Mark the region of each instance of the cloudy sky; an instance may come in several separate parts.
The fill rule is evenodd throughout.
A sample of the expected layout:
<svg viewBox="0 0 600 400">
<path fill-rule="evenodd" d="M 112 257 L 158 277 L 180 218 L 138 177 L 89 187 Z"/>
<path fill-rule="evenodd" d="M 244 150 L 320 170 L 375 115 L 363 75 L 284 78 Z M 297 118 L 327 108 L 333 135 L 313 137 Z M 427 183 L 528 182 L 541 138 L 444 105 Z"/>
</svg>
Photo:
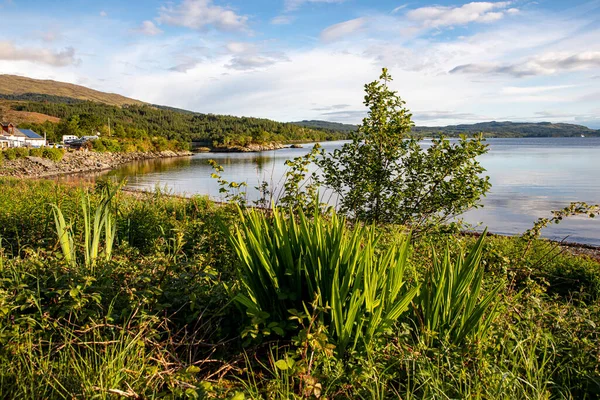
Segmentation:
<svg viewBox="0 0 600 400">
<path fill-rule="evenodd" d="M 144 101 L 210 113 L 265 117 L 283 121 L 314 119 L 356 123 L 364 116 L 363 85 L 377 78 L 382 67 L 388 67 L 394 79 L 393 85 L 413 112 L 417 125 L 442 125 L 493 120 L 572 122 L 600 129 L 600 0 L 525 0 L 474 2 L 455 0 L 189 0 L 0 0 L 0 72 L 81 84 L 98 90 L 115 92 Z"/>
</svg>

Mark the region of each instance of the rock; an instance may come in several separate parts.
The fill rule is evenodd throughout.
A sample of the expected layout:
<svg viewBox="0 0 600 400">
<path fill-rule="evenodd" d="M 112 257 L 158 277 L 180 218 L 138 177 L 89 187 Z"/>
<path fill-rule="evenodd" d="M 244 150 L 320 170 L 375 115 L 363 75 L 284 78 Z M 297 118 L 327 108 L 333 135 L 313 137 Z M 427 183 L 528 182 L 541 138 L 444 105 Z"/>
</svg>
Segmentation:
<svg viewBox="0 0 600 400">
<path fill-rule="evenodd" d="M 213 152 L 257 152 L 268 151 L 281 149 L 285 148 L 281 143 L 275 142 L 270 143 L 260 144 L 252 143 L 245 146 L 237 146 L 217 147 L 212 149 Z"/>
<path fill-rule="evenodd" d="M 302 148 L 304 147 L 300 144 L 293 144 L 289 147 L 295 149 Z"/>
<path fill-rule="evenodd" d="M 61 161 L 56 163 L 48 159 L 29 156 L 25 158 L 13 160 L 5 160 L 0 171 L 0 176 L 12 176 L 25 178 L 32 177 L 50 177 L 63 174 L 78 173 L 83 173 L 91 171 L 105 170 L 117 167 L 122 164 L 137 160 L 168 157 L 190 156 L 194 154 L 186 151 L 174 152 L 175 151 L 154 152 L 114 153 L 101 153 L 77 151 L 67 151 Z"/>
<path fill-rule="evenodd" d="M 48 159 L 38 157 L 28 156 L 27 155 L 26 159 L 29 160 L 38 165 L 40 165 L 46 168 L 51 168 L 55 167 L 56 164 L 52 161 Z"/>
</svg>

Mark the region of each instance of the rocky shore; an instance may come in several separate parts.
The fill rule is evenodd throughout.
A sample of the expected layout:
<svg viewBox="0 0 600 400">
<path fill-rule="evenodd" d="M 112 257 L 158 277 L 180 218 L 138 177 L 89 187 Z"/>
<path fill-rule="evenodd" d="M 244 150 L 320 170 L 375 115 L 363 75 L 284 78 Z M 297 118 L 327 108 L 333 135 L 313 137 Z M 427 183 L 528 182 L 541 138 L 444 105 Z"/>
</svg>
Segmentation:
<svg viewBox="0 0 600 400">
<path fill-rule="evenodd" d="M 150 159 L 191 156 L 193 153 L 185 151 L 176 152 L 168 150 L 160 152 L 109 153 L 102 153 L 79 151 L 67 151 L 61 161 L 55 162 L 48 159 L 30 156 L 10 161 L 5 159 L 0 167 L 0 176 L 7 176 L 21 178 L 38 178 L 49 177 L 66 174 L 91 172 L 95 172 L 112 169 L 129 162 Z"/>
<path fill-rule="evenodd" d="M 277 142 L 272 142 L 270 143 L 260 144 L 252 143 L 245 146 L 240 146 L 236 145 L 223 147 L 215 147 L 209 150 L 212 152 L 258 152 L 282 149 L 286 147 L 282 144 Z"/>
</svg>

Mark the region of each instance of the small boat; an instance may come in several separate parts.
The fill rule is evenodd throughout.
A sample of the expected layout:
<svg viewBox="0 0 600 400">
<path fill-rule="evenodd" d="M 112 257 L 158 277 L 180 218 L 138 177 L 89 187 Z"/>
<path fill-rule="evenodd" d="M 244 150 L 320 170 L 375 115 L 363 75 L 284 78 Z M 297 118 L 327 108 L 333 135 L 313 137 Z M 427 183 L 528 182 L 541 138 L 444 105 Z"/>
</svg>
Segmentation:
<svg viewBox="0 0 600 400">
<path fill-rule="evenodd" d="M 585 138 L 585 135 L 583 134 L 580 135 L 582 136 L 580 137 Z"/>
</svg>

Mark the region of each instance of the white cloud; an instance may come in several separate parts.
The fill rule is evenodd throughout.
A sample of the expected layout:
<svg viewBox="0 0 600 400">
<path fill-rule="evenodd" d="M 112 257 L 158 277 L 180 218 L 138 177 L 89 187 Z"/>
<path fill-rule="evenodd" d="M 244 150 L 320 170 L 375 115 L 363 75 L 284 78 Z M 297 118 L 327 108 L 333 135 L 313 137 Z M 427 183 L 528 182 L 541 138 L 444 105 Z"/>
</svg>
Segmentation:
<svg viewBox="0 0 600 400">
<path fill-rule="evenodd" d="M 227 52 L 233 54 L 226 66 L 228 69 L 245 70 L 251 70 L 268 67 L 279 62 L 288 60 L 285 54 L 280 52 L 264 51 L 260 48 L 263 46 L 254 43 L 244 42 L 230 42 L 225 45 Z"/>
<path fill-rule="evenodd" d="M 513 95 L 531 95 L 553 91 L 572 88 L 576 85 L 557 85 L 555 86 L 541 86 L 519 87 L 511 86 L 502 88 L 501 91 L 502 94 Z"/>
<path fill-rule="evenodd" d="M 600 68 L 600 51 L 586 51 L 575 54 L 563 53 L 548 53 L 515 63 L 475 63 L 459 65 L 453 68 L 449 73 L 486 74 L 509 75 L 520 78 L 529 76 L 550 75 L 562 72 L 574 71 L 595 68 Z"/>
<path fill-rule="evenodd" d="M 103 17 L 107 17 L 108 13 L 103 10 L 101 12 L 100 10 L 99 16 L 105 18 Z"/>
<path fill-rule="evenodd" d="M 229 8 L 214 5 L 212 0 L 184 0 L 176 6 L 172 5 L 161 7 L 158 18 L 158 22 L 176 26 L 180 26 L 198 30 L 204 29 L 209 26 L 213 26 L 216 29 L 224 31 L 242 31 L 247 30 L 247 25 L 248 17 L 239 15 Z"/>
<path fill-rule="evenodd" d="M 136 28 L 136 32 L 149 36 L 155 36 L 160 34 L 164 32 L 156 26 L 152 21 L 148 20 L 142 22 L 141 26 L 137 29 Z"/>
<path fill-rule="evenodd" d="M 393 9 L 391 13 L 393 14 L 398 12 L 404 9 L 408 6 L 407 4 L 403 4 L 403 5 L 397 7 Z"/>
<path fill-rule="evenodd" d="M 286 10 L 290 11 L 298 9 L 300 7 L 306 3 L 342 3 L 347 0 L 285 0 L 285 6 Z"/>
<path fill-rule="evenodd" d="M 290 24 L 295 19 L 291 16 L 287 15 L 280 15 L 275 17 L 270 20 L 270 23 L 274 25 L 281 25 Z"/>
<path fill-rule="evenodd" d="M 238 70 L 252 70 L 260 68 L 264 68 L 272 65 L 281 61 L 286 60 L 285 56 L 279 55 L 272 55 L 250 54 L 245 54 L 241 55 L 234 56 L 231 60 L 225 67 Z"/>
<path fill-rule="evenodd" d="M 454 120 L 477 121 L 488 121 L 493 118 L 487 116 L 478 115 L 471 113 L 460 112 L 454 111 L 442 111 L 438 110 L 426 111 L 417 111 L 419 110 L 413 112 L 413 119 L 417 122 L 437 121 L 444 120 Z"/>
<path fill-rule="evenodd" d="M 366 18 L 358 18 L 351 20 L 332 25 L 322 31 L 320 37 L 323 42 L 333 42 L 341 39 L 356 32 L 362 28 L 366 22 Z"/>
<path fill-rule="evenodd" d="M 253 51 L 257 48 L 254 44 L 246 42 L 228 42 L 225 47 L 231 53 L 237 54 L 246 53 Z"/>
<path fill-rule="evenodd" d="M 11 41 L 0 41 L 0 60 L 17 61 L 25 61 L 50 65 L 51 66 L 62 67 L 79 63 L 75 56 L 75 50 L 71 47 L 59 52 L 54 52 L 50 50 L 42 48 L 30 48 L 16 47 Z"/>
<path fill-rule="evenodd" d="M 438 6 L 424 7 L 412 10 L 405 14 L 410 20 L 421 23 L 424 27 L 433 28 L 463 25 L 475 22 L 483 23 L 496 21 L 502 18 L 507 11 L 503 11 L 510 5 L 510 2 L 472 2 L 459 7 L 450 7 Z M 509 13 L 513 14 L 514 10 Z"/>
</svg>

